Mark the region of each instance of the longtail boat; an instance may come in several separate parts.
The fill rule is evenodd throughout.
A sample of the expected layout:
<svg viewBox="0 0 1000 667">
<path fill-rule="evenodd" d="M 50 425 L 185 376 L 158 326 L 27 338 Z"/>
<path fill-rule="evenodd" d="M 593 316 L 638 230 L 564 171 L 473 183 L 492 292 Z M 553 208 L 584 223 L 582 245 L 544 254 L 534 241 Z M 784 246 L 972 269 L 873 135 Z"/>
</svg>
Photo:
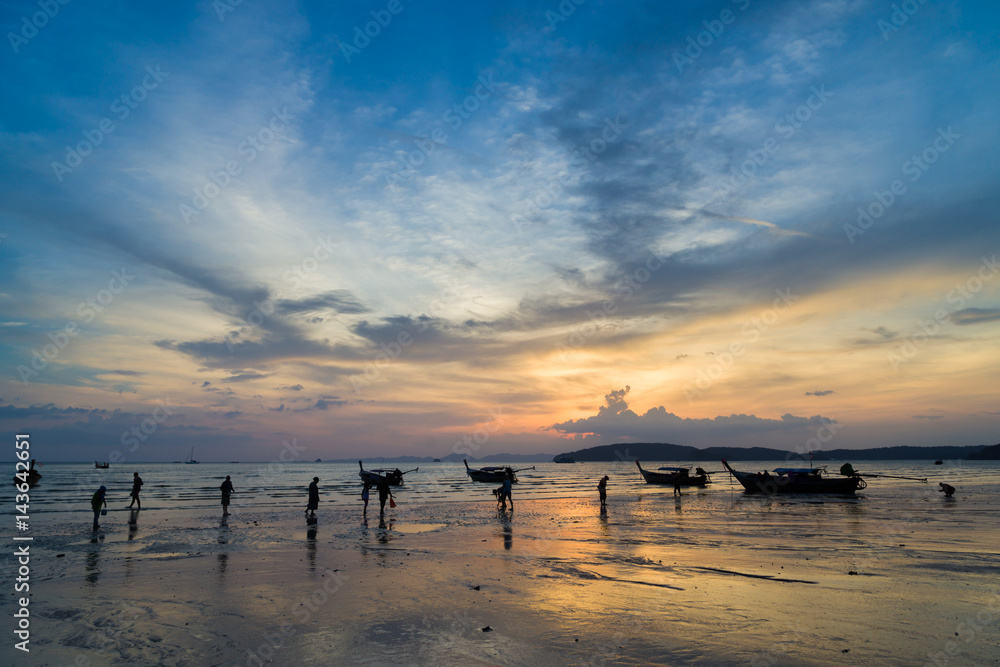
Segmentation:
<svg viewBox="0 0 1000 667">
<path fill-rule="evenodd" d="M 35 459 L 31 459 L 29 468 L 27 471 L 20 469 L 13 478 L 14 484 L 18 485 L 27 484 L 29 487 L 33 487 L 40 483 L 41 476 L 40 472 L 35 469 L 36 461 Z"/>
<path fill-rule="evenodd" d="M 419 468 L 407 471 L 403 471 L 397 468 L 393 469 L 375 469 L 365 470 L 362 461 L 358 460 L 360 469 L 359 475 L 364 483 L 374 487 L 378 485 L 380 481 L 385 480 L 392 486 L 399 486 L 404 484 L 403 476 L 410 472 L 417 472 Z"/>
<path fill-rule="evenodd" d="M 505 479 L 509 471 L 512 476 L 512 483 L 516 483 L 519 481 L 514 473 L 535 468 L 533 467 L 515 470 L 507 466 L 485 466 L 481 468 L 469 468 L 467 460 L 463 459 L 468 476 L 474 481 L 489 483 L 502 483 Z"/>
<path fill-rule="evenodd" d="M 734 470 L 724 458 L 722 463 L 732 476 L 736 478 L 748 494 L 853 494 L 856 490 L 867 488 L 867 483 L 860 476 L 854 475 L 841 478 L 824 477 L 825 468 L 778 468 L 773 470 L 773 475 L 766 471 L 759 473 L 741 472 Z"/>
<path fill-rule="evenodd" d="M 643 469 L 638 459 L 636 464 L 646 483 L 651 484 L 688 486 L 704 486 L 711 482 L 706 471 L 697 467 L 695 475 L 690 475 L 690 468 L 680 467 L 662 467 L 658 470 L 666 472 L 650 471 Z"/>
</svg>

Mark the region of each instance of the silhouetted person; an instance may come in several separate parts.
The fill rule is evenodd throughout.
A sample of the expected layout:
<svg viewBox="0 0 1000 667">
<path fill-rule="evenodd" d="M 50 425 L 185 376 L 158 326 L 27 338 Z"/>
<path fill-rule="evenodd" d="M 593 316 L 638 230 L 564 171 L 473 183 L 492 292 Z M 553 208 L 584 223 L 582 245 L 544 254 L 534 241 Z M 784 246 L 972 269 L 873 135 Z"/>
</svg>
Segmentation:
<svg viewBox="0 0 1000 667">
<path fill-rule="evenodd" d="M 681 495 L 681 489 L 682 483 L 687 481 L 689 478 L 688 469 L 681 469 L 675 472 L 674 479 L 674 495 Z"/>
<path fill-rule="evenodd" d="M 370 485 L 366 482 L 363 486 L 361 497 L 364 503 L 363 514 L 366 515 L 369 502 L 370 494 Z"/>
<path fill-rule="evenodd" d="M 380 478 L 380 479 L 377 485 L 377 489 L 379 494 L 380 508 L 380 513 L 384 515 L 384 510 L 386 501 L 391 495 L 388 482 L 386 478 Z"/>
<path fill-rule="evenodd" d="M 606 475 L 599 481 L 598 488 L 601 506 L 604 507 L 606 506 L 607 491 L 607 483 L 610 478 Z"/>
<path fill-rule="evenodd" d="M 952 497 L 955 491 L 954 487 L 948 484 L 941 482 L 943 483 L 939 483 L 940 488 L 939 491 L 944 493 L 946 497 Z"/>
<path fill-rule="evenodd" d="M 511 493 L 514 474 L 512 470 L 508 467 L 503 483 L 502 509 L 506 509 L 506 501 L 510 501 L 511 510 L 513 510 L 513 502 Z"/>
<path fill-rule="evenodd" d="M 308 488 L 308 501 L 306 511 L 307 513 L 312 512 L 314 516 L 316 510 L 318 509 L 319 498 L 318 483 L 319 479 L 318 477 L 314 477 Z"/>
<path fill-rule="evenodd" d="M 96 532 L 100 526 L 98 521 L 102 508 L 107 508 L 106 493 L 106 487 L 102 485 L 92 496 L 91 504 L 94 513 L 93 528 Z"/>
<path fill-rule="evenodd" d="M 133 487 L 130 495 L 132 499 L 128 508 L 132 508 L 133 504 L 137 504 L 139 510 L 141 507 L 141 503 L 139 499 L 139 495 L 143 482 L 138 473 L 134 471 L 133 482 Z"/>
<path fill-rule="evenodd" d="M 230 475 L 227 475 L 225 481 L 220 485 L 221 495 L 221 502 L 223 509 L 223 514 L 225 515 L 229 514 L 228 509 L 230 502 L 230 497 L 234 490 Z"/>
</svg>

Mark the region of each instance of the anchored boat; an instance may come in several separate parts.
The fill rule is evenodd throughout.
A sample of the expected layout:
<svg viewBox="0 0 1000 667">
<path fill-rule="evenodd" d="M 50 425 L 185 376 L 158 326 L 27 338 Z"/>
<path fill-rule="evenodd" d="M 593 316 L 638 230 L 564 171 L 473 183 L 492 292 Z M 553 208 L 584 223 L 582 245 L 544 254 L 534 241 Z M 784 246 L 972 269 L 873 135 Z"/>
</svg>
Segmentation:
<svg viewBox="0 0 1000 667">
<path fill-rule="evenodd" d="M 524 470 L 533 470 L 534 466 L 527 468 L 515 470 L 507 466 L 485 466 L 481 468 L 470 468 L 466 460 L 463 459 L 467 474 L 473 481 L 491 483 L 503 483 L 509 471 L 512 477 L 512 483 L 516 483 L 519 481 L 514 473 Z"/>
<path fill-rule="evenodd" d="M 384 478 L 390 486 L 399 486 L 404 484 L 403 476 L 410 472 L 417 472 L 419 468 L 408 471 L 402 471 L 398 468 L 394 469 L 375 469 L 365 470 L 362 461 L 358 460 L 360 469 L 359 475 L 364 483 L 373 486 L 377 486 Z"/>
<path fill-rule="evenodd" d="M 824 477 L 825 468 L 778 468 L 773 470 L 773 475 L 767 471 L 756 473 L 735 471 L 723 458 L 722 463 L 732 476 L 736 478 L 748 494 L 853 494 L 856 490 L 867 488 L 867 483 L 860 476 L 854 475 L 841 478 Z"/>
<path fill-rule="evenodd" d="M 689 486 L 704 486 L 711 482 L 707 472 L 700 468 L 696 468 L 696 475 L 690 475 L 690 469 L 683 467 L 662 467 L 658 469 L 665 472 L 651 471 L 644 470 L 637 459 L 636 464 L 645 481 L 650 484 Z"/>
</svg>

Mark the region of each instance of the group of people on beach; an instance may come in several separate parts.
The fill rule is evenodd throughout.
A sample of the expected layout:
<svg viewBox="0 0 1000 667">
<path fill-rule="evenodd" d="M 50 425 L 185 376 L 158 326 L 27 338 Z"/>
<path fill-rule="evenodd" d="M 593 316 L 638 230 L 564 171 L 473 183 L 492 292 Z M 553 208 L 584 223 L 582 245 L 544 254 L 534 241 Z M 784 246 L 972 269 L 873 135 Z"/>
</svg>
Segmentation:
<svg viewBox="0 0 1000 667">
<path fill-rule="evenodd" d="M 93 530 L 98 530 L 101 513 L 106 513 L 107 504 L 106 495 L 106 486 L 102 485 L 92 496 L 91 502 L 94 515 Z M 505 511 L 508 501 L 512 511 L 514 507 L 511 493 L 514 473 L 510 472 L 505 477 L 502 486 L 494 491 L 497 496 L 499 507 Z M 384 515 L 386 502 L 389 501 L 391 507 L 396 507 L 388 481 L 382 477 L 375 487 L 379 496 L 380 514 Z M 305 513 L 314 517 L 319 504 L 319 477 L 314 477 L 308 488 L 308 497 Z M 220 485 L 221 501 L 224 516 L 229 515 L 229 506 L 234 487 L 229 474 Z M 128 508 L 131 509 L 135 505 L 137 509 L 142 509 L 139 496 L 143 481 L 137 471 L 133 475 L 133 486 L 130 496 L 132 500 Z M 606 474 L 598 483 L 601 507 L 605 507 L 607 498 L 607 483 L 609 478 Z M 369 482 L 364 482 L 361 497 L 364 503 L 363 512 L 366 517 L 370 496 L 370 490 L 372 486 Z"/>
<path fill-rule="evenodd" d="M 93 530 L 99 530 L 99 517 L 107 512 L 106 486 L 102 485 L 92 496 L 91 505 L 94 513 Z M 319 477 L 314 477 L 308 488 L 308 497 L 305 512 L 313 517 L 319 505 L 320 496 L 319 491 Z M 387 480 L 383 477 L 375 486 L 379 496 L 380 512 L 384 515 L 386 502 L 389 501 L 391 508 L 396 506 Z M 229 474 L 220 485 L 221 501 L 224 516 L 229 515 L 229 508 L 231 497 L 235 489 Z M 141 509 L 141 503 L 139 496 L 143 481 L 137 471 L 133 475 L 133 487 L 130 494 L 131 502 L 127 507 Z M 371 484 L 365 481 L 361 494 L 364 505 L 363 511 L 366 516 L 370 495 Z"/>
</svg>

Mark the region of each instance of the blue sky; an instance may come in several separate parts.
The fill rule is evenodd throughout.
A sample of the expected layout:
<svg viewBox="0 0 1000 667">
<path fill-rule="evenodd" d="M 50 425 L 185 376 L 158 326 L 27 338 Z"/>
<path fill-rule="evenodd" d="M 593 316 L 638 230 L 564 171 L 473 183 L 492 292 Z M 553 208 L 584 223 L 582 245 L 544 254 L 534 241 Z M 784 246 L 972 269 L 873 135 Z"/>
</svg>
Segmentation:
<svg viewBox="0 0 1000 667">
<path fill-rule="evenodd" d="M 312 457 L 448 454 L 469 434 L 481 433 L 475 453 L 558 451 L 622 440 L 805 448 L 994 443 L 1000 426 L 995 397 L 1000 306 L 997 209 L 998 9 L 985 3 L 739 2 L 691 3 L 456 3 L 432 4 L 400 3 L 200 3 L 159 6 L 11 3 L 4 4 L 0 123 L 0 415 L 10 432 L 30 430 L 56 458 L 107 459 L 135 426 L 147 425 L 133 460 L 175 460 L 196 444 L 204 460 L 271 459 L 289 437 L 306 444 Z"/>
</svg>

